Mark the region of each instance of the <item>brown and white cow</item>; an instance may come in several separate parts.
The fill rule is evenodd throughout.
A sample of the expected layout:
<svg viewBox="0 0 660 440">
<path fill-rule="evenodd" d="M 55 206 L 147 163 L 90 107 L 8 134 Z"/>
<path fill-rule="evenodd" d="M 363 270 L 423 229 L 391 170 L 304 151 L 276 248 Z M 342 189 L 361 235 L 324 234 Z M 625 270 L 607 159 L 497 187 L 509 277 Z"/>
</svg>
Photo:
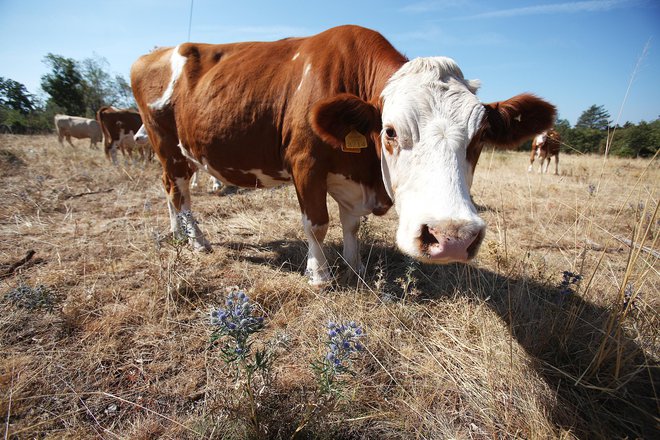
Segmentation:
<svg viewBox="0 0 660 440">
<path fill-rule="evenodd" d="M 136 111 L 129 109 L 120 109 L 109 106 L 104 106 L 98 110 L 96 116 L 102 130 L 104 138 L 104 148 L 106 156 L 112 159 L 113 164 L 117 165 L 117 150 L 121 148 L 123 156 L 127 156 L 127 150 L 123 148 L 128 144 L 123 139 L 130 134 L 131 139 L 137 133 L 142 125 L 141 115 Z M 128 155 L 131 156 L 132 152 L 128 149 Z"/>
<path fill-rule="evenodd" d="M 88 118 L 59 114 L 54 115 L 54 123 L 58 137 L 59 143 L 63 145 L 63 139 L 66 138 L 67 142 L 73 147 L 71 137 L 79 139 L 90 138 L 90 147 L 96 147 L 96 144 L 102 140 L 102 134 L 101 129 L 97 121 Z"/>
<path fill-rule="evenodd" d="M 514 146 L 553 125 L 555 107 L 533 95 L 523 94 L 501 102 L 482 104 L 475 95 L 479 82 L 466 80 L 454 60 L 442 57 L 407 60 L 379 33 L 356 26 L 340 26 L 311 37 L 286 39 L 280 41 L 219 44 L 184 43 L 172 48 L 161 48 L 139 58 L 132 66 L 130 82 L 152 145 L 163 166 L 163 182 L 168 198 L 172 232 L 185 231 L 194 247 L 211 249 L 192 215 L 189 182 L 194 170 L 189 161 L 224 182 L 245 187 L 270 187 L 291 181 L 295 187 L 302 213 L 302 221 L 309 245 L 307 268 L 311 283 L 319 286 L 332 278 L 322 247 L 329 223 L 326 193 L 338 202 L 344 240 L 343 257 L 352 268 L 361 273 L 357 234 L 361 216 L 371 213 L 382 215 L 394 204 L 399 215 L 397 243 L 402 251 L 427 263 L 466 262 L 475 256 L 485 234 L 485 226 L 470 198 L 472 176 L 483 145 Z"/>
<path fill-rule="evenodd" d="M 547 173 L 552 157 L 555 156 L 555 169 L 554 174 L 558 176 L 558 158 L 561 142 L 561 135 L 554 129 L 550 129 L 534 137 L 532 144 L 530 159 L 530 164 L 528 168 L 528 172 L 532 171 L 535 158 L 540 160 L 539 172 Z"/>
</svg>

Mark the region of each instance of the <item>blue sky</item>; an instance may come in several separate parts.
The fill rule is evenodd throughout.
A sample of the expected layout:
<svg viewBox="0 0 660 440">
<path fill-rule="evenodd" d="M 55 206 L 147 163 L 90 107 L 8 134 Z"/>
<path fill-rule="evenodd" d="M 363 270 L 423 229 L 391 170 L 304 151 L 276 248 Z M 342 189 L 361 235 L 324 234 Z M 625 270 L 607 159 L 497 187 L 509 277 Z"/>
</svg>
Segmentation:
<svg viewBox="0 0 660 440">
<path fill-rule="evenodd" d="M 561 116 L 573 125 L 581 113 L 593 104 L 603 105 L 619 123 L 656 120 L 660 115 L 660 3 L 656 0 L 513 1 L 481 0 L 378 1 L 342 0 L 317 2 L 310 0 L 249 1 L 194 0 L 190 22 L 191 0 L 114 0 L 110 1 L 70 0 L 0 0 L 0 75 L 23 83 L 32 94 L 40 94 L 40 78 L 49 71 L 42 58 L 49 52 L 78 60 L 99 56 L 109 61 L 111 73 L 128 77 L 130 66 L 135 59 L 155 46 L 175 45 L 188 39 L 189 24 L 191 41 L 216 43 L 251 40 L 271 40 L 285 37 L 310 35 L 340 24 L 356 24 L 378 30 L 399 50 L 409 57 L 440 55 L 452 57 L 459 63 L 466 77 L 483 81 L 479 96 L 485 102 L 502 100 L 522 92 L 533 92 L 557 105 Z"/>
</svg>

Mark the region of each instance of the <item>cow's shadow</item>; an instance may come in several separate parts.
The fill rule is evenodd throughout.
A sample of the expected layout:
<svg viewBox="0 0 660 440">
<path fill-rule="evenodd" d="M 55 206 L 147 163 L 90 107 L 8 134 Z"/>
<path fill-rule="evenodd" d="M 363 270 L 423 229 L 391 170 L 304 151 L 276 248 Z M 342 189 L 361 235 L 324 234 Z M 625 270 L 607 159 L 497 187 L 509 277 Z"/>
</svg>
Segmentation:
<svg viewBox="0 0 660 440">
<path fill-rule="evenodd" d="M 378 282 L 387 298 L 394 301 L 405 296 L 412 282 L 416 293 L 413 300 L 422 302 L 455 294 L 470 295 L 488 305 L 506 324 L 511 334 L 534 360 L 535 368 L 551 389 L 556 390 L 556 404 L 549 415 L 557 426 L 570 430 L 582 438 L 658 438 L 658 413 L 657 386 L 660 382 L 660 370 L 656 354 L 646 352 L 620 327 L 620 311 L 596 305 L 574 294 L 562 294 L 558 287 L 540 284 L 527 278 L 506 276 L 471 265 L 436 266 L 420 264 L 390 247 L 375 245 L 361 251 L 368 268 L 364 282 L 369 286 Z M 226 242 L 221 245 L 234 250 L 238 258 L 288 271 L 303 273 L 306 261 L 306 244 L 301 241 L 279 240 L 261 244 L 256 248 L 264 250 L 267 256 L 244 255 L 244 243 Z M 326 245 L 326 255 L 340 254 L 341 245 Z"/>
</svg>

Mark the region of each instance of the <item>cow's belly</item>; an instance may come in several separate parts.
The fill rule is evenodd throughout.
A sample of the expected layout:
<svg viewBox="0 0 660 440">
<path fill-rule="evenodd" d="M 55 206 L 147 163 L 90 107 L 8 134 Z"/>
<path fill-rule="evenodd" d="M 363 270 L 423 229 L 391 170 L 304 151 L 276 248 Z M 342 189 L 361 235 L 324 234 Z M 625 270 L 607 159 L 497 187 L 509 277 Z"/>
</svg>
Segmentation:
<svg viewBox="0 0 660 440">
<path fill-rule="evenodd" d="M 233 158 L 232 155 L 214 154 L 210 160 L 205 154 L 198 157 L 192 154 L 180 144 L 182 154 L 195 166 L 228 185 L 252 188 L 270 188 L 291 182 L 291 175 L 285 170 L 283 164 L 279 163 L 268 163 L 262 160 L 247 161 Z"/>
</svg>

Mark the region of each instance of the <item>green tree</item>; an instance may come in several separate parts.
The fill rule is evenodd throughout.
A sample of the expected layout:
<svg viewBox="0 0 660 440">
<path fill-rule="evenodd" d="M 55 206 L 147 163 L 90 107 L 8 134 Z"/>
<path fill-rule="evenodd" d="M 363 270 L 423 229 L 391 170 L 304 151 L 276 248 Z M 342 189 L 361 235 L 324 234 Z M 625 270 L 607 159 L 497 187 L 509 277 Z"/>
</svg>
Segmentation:
<svg viewBox="0 0 660 440">
<path fill-rule="evenodd" d="M 98 109 L 105 105 L 111 105 L 124 108 L 135 106 L 135 104 L 130 86 L 126 80 L 120 75 L 116 75 L 113 77 L 109 74 L 110 66 L 108 62 L 105 58 L 95 55 L 95 58 L 85 58 L 80 64 L 80 70 L 82 74 L 84 95 L 87 117 L 93 117 Z"/>
<path fill-rule="evenodd" d="M 107 72 L 109 65 L 106 59 L 97 57 L 95 58 L 86 58 L 80 63 L 83 80 L 83 93 L 85 104 L 85 115 L 90 118 L 94 116 L 97 110 L 104 105 L 112 105 L 108 98 L 113 92 L 113 80 Z"/>
<path fill-rule="evenodd" d="M 572 129 L 566 133 L 566 135 L 561 139 L 574 150 L 584 153 L 596 153 L 600 151 L 602 145 L 605 141 L 607 137 L 607 132 L 605 131 L 589 128 L 581 128 L 577 127 Z"/>
<path fill-rule="evenodd" d="M 25 133 L 29 131 L 30 121 L 29 115 L 35 110 L 36 106 L 33 95 L 29 93 L 24 85 L 11 79 L 0 77 L 0 132 Z"/>
<path fill-rule="evenodd" d="M 113 95 L 116 100 L 114 104 L 120 107 L 125 108 L 135 108 L 137 107 L 132 91 L 131 86 L 125 78 L 116 74 L 114 84 L 114 91 Z"/>
<path fill-rule="evenodd" d="M 0 77 L 0 107 L 17 111 L 22 114 L 26 115 L 35 109 L 34 101 L 34 97 L 29 93 L 24 85 L 11 79 Z"/>
<path fill-rule="evenodd" d="M 627 157 L 649 157 L 654 155 L 660 146 L 660 119 L 650 123 L 643 121 L 637 125 L 626 123 L 624 127 L 617 130 L 614 136 L 610 150 L 610 154 Z"/>
<path fill-rule="evenodd" d="M 575 128 L 587 129 L 606 130 L 610 124 L 610 115 L 606 109 L 602 106 L 593 105 L 583 112 L 576 123 Z"/>
<path fill-rule="evenodd" d="M 50 97 L 47 102 L 62 108 L 65 113 L 79 116 L 85 114 L 85 89 L 82 75 L 75 60 L 58 55 L 49 53 L 44 57 L 44 62 L 52 69 L 51 73 L 42 76 L 41 81 L 41 87 Z"/>
</svg>

